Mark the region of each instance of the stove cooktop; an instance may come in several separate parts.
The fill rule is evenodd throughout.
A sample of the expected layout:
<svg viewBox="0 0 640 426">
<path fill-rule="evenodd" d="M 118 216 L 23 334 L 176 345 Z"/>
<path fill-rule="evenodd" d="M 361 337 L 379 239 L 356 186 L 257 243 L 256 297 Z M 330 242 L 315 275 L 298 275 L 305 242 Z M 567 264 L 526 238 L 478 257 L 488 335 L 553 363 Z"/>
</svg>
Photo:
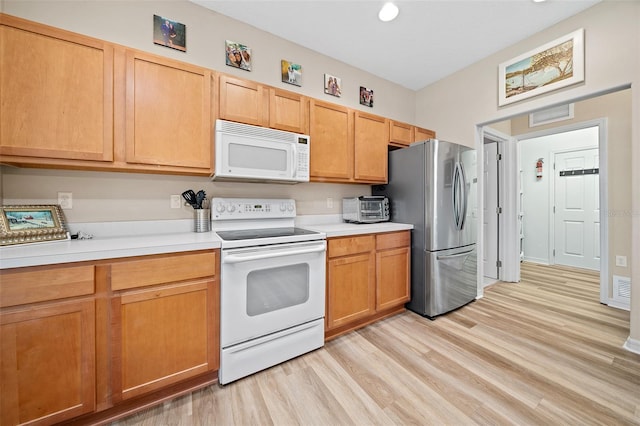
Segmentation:
<svg viewBox="0 0 640 426">
<path fill-rule="evenodd" d="M 217 235 L 223 240 L 228 241 L 235 241 L 256 239 L 278 237 L 286 237 L 321 234 L 317 232 L 295 227 L 285 227 L 281 228 L 272 228 L 252 229 L 217 231 Z"/>
</svg>

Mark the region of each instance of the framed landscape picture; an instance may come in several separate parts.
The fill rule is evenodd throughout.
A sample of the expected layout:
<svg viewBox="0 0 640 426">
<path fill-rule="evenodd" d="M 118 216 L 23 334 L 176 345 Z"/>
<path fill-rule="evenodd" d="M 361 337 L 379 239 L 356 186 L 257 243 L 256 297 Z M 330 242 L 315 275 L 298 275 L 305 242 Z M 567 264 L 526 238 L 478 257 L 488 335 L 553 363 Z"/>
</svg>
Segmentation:
<svg viewBox="0 0 640 426">
<path fill-rule="evenodd" d="M 59 205 L 8 205 L 0 207 L 0 245 L 5 245 L 18 244 L 70 239 L 69 233 L 67 232 L 63 215 Z"/>
<path fill-rule="evenodd" d="M 580 29 L 573 32 L 503 63 L 499 65 L 499 94 L 498 105 L 502 106 L 584 81 L 584 30 Z"/>
</svg>

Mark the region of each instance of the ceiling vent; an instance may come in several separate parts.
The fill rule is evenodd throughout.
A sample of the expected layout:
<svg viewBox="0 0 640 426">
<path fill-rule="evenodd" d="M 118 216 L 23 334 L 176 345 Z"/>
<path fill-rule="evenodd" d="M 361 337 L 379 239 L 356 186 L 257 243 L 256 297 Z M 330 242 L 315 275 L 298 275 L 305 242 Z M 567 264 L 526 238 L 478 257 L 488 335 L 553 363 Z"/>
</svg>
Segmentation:
<svg viewBox="0 0 640 426">
<path fill-rule="evenodd" d="M 533 127 L 541 125 L 570 119 L 574 118 L 574 103 L 562 105 L 546 109 L 529 114 L 529 127 Z"/>
</svg>

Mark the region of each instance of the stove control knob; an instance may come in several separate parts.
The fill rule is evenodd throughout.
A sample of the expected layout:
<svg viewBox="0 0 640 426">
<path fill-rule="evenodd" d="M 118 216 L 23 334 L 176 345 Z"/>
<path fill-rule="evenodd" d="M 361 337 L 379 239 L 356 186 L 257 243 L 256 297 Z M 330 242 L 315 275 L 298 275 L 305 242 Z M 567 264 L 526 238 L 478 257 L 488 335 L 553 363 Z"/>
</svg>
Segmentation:
<svg viewBox="0 0 640 426">
<path fill-rule="evenodd" d="M 216 211 L 219 213 L 223 213 L 225 210 L 225 206 L 222 204 L 217 204 L 216 207 Z"/>
<path fill-rule="evenodd" d="M 284 212 L 285 210 L 286 212 L 287 207 L 285 203 L 281 203 L 280 206 L 280 211 Z"/>
<path fill-rule="evenodd" d="M 230 212 L 234 212 L 236 208 L 235 205 L 231 204 L 228 207 L 228 211 Z"/>
<path fill-rule="evenodd" d="M 287 204 L 287 209 L 290 213 L 291 212 L 294 210 L 294 205 L 292 204 Z"/>
</svg>

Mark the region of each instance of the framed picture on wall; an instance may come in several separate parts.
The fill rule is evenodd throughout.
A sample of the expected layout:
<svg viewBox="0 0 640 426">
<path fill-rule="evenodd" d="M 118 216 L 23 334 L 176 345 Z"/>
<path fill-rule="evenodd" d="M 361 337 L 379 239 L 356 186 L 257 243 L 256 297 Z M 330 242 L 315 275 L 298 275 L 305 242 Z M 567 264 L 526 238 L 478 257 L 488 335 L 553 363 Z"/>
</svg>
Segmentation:
<svg viewBox="0 0 640 426">
<path fill-rule="evenodd" d="M 227 40 L 226 39 L 225 44 L 226 65 L 234 67 L 248 71 L 251 71 L 251 58 L 252 60 L 251 48 L 243 44 Z"/>
<path fill-rule="evenodd" d="M 369 89 L 365 87 L 360 86 L 360 94 L 359 98 L 360 100 L 360 104 L 363 105 L 370 107 L 373 107 L 373 99 L 374 93 L 372 89 Z"/>
<path fill-rule="evenodd" d="M 154 34 L 153 39 L 154 43 L 160 45 L 186 52 L 186 26 L 180 23 L 158 15 L 154 15 L 153 34 Z"/>
<path fill-rule="evenodd" d="M 341 97 L 341 93 L 342 89 L 341 79 L 332 75 L 328 74 L 324 74 L 324 93 L 332 95 L 332 96 Z"/>
<path fill-rule="evenodd" d="M 6 245 L 30 243 L 71 239 L 66 229 L 64 217 L 59 205 L 5 205 L 0 208 L 0 245 Z"/>
<path fill-rule="evenodd" d="M 580 29 L 552 41 L 503 63 L 499 65 L 499 80 L 498 84 L 499 94 L 498 105 L 502 106 L 584 81 L 584 29 Z"/>
<path fill-rule="evenodd" d="M 285 60 L 281 60 L 281 76 L 282 82 L 298 86 L 302 86 L 302 66 Z"/>
</svg>

